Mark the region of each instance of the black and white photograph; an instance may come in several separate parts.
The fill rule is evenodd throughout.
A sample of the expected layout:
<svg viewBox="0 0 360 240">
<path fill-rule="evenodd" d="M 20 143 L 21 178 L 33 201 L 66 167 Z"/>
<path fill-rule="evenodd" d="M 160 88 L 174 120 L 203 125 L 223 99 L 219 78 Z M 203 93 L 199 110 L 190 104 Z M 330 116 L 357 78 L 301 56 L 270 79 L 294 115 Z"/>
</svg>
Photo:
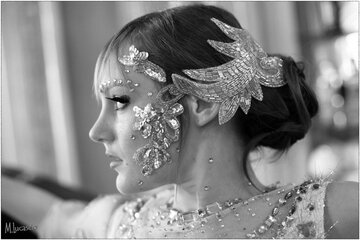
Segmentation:
<svg viewBox="0 0 360 240">
<path fill-rule="evenodd" d="M 304 238 L 359 239 L 359 3 L 354 1 L 50 1 L 1 1 L 1 239 L 61 238 L 202 239 L 300 239 Z"/>
</svg>

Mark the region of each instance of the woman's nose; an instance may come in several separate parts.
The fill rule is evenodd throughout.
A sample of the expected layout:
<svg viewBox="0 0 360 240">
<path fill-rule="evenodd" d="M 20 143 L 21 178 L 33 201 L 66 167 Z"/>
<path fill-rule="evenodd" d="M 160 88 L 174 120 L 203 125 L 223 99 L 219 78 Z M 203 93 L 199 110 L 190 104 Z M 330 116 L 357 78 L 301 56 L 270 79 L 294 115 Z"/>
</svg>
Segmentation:
<svg viewBox="0 0 360 240">
<path fill-rule="evenodd" d="M 102 142 L 100 143 L 106 142 L 110 142 L 114 140 L 114 135 L 111 129 L 111 127 L 109 123 L 107 123 L 104 121 L 99 117 L 92 127 L 89 132 L 89 138 L 95 142 Z"/>
</svg>

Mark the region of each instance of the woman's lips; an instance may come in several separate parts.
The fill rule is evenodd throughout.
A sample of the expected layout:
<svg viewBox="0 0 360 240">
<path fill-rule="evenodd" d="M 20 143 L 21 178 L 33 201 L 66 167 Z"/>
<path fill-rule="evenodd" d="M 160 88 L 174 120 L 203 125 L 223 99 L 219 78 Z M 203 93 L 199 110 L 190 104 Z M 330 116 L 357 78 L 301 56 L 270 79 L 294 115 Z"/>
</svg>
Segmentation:
<svg viewBox="0 0 360 240">
<path fill-rule="evenodd" d="M 110 168 L 114 169 L 119 166 L 121 165 L 122 161 L 120 160 L 115 160 L 117 161 L 112 161 L 110 164 Z"/>
<path fill-rule="evenodd" d="M 106 156 L 112 159 L 111 160 L 111 161 L 109 165 L 110 165 L 110 168 L 114 169 L 122 164 L 122 160 L 119 158 L 111 154 L 107 153 L 106 152 Z"/>
</svg>

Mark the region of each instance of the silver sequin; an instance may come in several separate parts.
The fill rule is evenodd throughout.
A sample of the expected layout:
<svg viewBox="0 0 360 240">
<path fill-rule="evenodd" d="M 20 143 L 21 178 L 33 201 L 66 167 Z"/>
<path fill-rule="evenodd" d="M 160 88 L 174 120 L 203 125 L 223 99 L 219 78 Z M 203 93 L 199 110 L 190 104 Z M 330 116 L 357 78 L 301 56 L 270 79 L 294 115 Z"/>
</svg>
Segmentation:
<svg viewBox="0 0 360 240">
<path fill-rule="evenodd" d="M 230 120 L 235 114 L 239 106 L 240 106 L 244 113 L 247 114 L 251 105 L 251 96 L 260 101 L 264 100 L 261 85 L 272 87 L 279 87 L 285 85 L 282 75 L 282 59 L 275 57 L 269 57 L 261 47 L 251 36 L 246 30 L 232 27 L 214 18 L 210 19 L 230 38 L 235 42 L 227 43 L 208 40 L 209 44 L 218 51 L 235 59 L 219 66 L 202 69 L 183 70 L 185 74 L 198 82 L 193 81 L 186 77 L 181 76 L 177 74 L 172 74 L 172 78 L 174 83 L 182 93 L 196 96 L 205 101 L 210 102 L 217 102 L 221 103 L 219 113 L 219 125 L 223 124 Z"/>
<path fill-rule="evenodd" d="M 184 109 L 182 105 L 178 103 L 168 104 L 157 104 L 158 102 L 154 104 L 147 104 L 144 109 L 137 106 L 133 108 L 136 120 L 133 129 L 137 131 L 140 131 L 143 138 L 150 138 L 150 142 L 136 151 L 133 158 L 142 168 L 142 173 L 146 176 L 151 175 L 154 170 L 159 168 L 171 160 L 170 154 L 166 151 L 172 142 L 178 141 L 180 132 L 180 123 L 176 117 L 182 113 Z"/>
<path fill-rule="evenodd" d="M 152 79 L 161 82 L 166 82 L 166 76 L 164 71 L 162 68 L 148 60 L 149 53 L 145 52 L 141 52 L 133 45 L 132 44 L 129 48 L 129 55 L 123 55 L 125 56 L 118 58 L 119 62 L 126 66 L 132 66 L 135 72 L 143 73 Z"/>
</svg>

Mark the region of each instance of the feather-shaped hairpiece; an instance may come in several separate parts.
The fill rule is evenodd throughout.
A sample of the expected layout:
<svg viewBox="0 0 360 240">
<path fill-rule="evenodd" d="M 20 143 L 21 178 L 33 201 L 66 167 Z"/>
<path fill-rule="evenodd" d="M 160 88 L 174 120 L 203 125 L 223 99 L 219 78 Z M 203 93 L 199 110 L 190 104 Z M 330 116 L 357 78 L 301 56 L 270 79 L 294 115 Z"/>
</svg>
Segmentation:
<svg viewBox="0 0 360 240">
<path fill-rule="evenodd" d="M 280 87 L 286 84 L 283 79 L 282 72 L 282 59 L 275 57 L 269 57 L 261 47 L 251 36 L 246 30 L 232 27 L 214 18 L 210 19 L 230 38 L 235 42 L 227 43 L 212 40 L 208 40 L 208 43 L 219 52 L 235 59 L 219 66 L 201 69 L 183 70 L 185 74 L 196 81 L 190 79 L 176 74 L 172 75 L 173 82 L 182 93 L 196 96 L 201 99 L 208 102 L 221 102 L 219 113 L 219 125 L 223 124 L 230 120 L 235 114 L 239 106 L 246 115 L 251 105 L 251 96 L 260 101 L 264 100 L 261 85 L 268 87 Z"/>
</svg>

